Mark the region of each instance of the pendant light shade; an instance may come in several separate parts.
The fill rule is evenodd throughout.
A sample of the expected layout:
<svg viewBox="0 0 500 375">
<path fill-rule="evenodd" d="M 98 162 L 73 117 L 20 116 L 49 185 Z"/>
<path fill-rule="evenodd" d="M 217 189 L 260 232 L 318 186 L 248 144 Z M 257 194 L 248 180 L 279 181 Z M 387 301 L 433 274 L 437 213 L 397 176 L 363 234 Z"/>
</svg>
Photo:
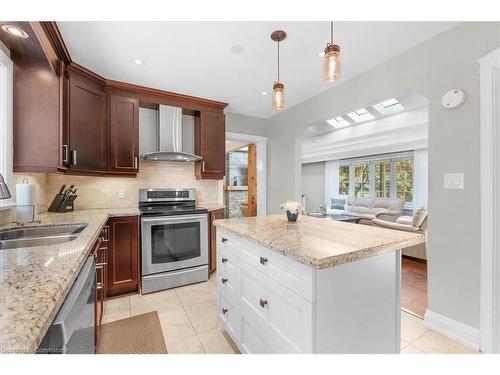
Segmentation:
<svg viewBox="0 0 500 375">
<path fill-rule="evenodd" d="M 272 101 L 272 107 L 279 111 L 283 109 L 285 104 L 284 89 L 284 84 L 280 80 L 280 56 L 279 51 L 280 42 L 286 38 L 286 33 L 281 30 L 276 30 L 271 35 L 271 39 L 277 43 L 278 47 L 278 52 L 277 54 L 278 58 L 277 81 L 273 84 Z"/>
<path fill-rule="evenodd" d="M 323 64 L 323 79 L 328 82 L 333 82 L 340 78 L 341 74 L 340 46 L 333 43 L 334 24 L 332 20 L 331 25 L 331 39 L 329 44 L 328 42 L 324 51 Z"/>
<path fill-rule="evenodd" d="M 273 108 L 274 108 L 279 111 L 283 109 L 284 107 L 284 84 L 277 82 L 275 82 L 273 86 L 272 103 Z"/>
</svg>

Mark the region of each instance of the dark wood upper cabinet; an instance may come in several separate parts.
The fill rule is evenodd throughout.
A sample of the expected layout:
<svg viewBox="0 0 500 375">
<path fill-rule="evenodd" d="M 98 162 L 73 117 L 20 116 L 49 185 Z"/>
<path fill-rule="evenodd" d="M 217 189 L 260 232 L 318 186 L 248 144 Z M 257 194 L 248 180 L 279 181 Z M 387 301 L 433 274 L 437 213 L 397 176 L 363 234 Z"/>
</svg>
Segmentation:
<svg viewBox="0 0 500 375">
<path fill-rule="evenodd" d="M 223 111 L 227 104 L 220 102 L 107 79 L 73 62 L 55 22 L 45 21 L 41 22 L 11 22 L 27 31 L 31 38 L 21 40 L 6 33 L 0 33 L 0 39 L 10 50 L 14 66 L 14 99 L 13 103 L 14 143 L 14 172 L 62 172 L 70 174 L 107 176 L 138 174 L 138 113 L 139 103 L 160 104 L 182 107 L 184 113 L 196 115 L 195 140 L 195 153 L 203 157 L 202 162 L 196 163 L 196 176 L 200 179 L 222 179 L 225 173 L 225 120 Z"/>
<path fill-rule="evenodd" d="M 114 95 L 110 95 L 109 100 L 110 145 L 110 172 L 115 173 L 131 173 L 135 174 L 138 172 L 139 158 L 139 100 L 137 99 Z"/>
<path fill-rule="evenodd" d="M 101 86 L 83 77 L 70 74 L 69 79 L 69 88 L 68 92 L 69 112 L 67 129 L 69 134 L 69 169 L 74 170 L 92 172 L 106 172 L 108 169 L 108 130 L 106 118 L 106 95 Z"/>
<path fill-rule="evenodd" d="M 108 281 L 107 288 L 107 297 L 137 291 L 139 287 L 139 234 L 138 230 L 139 226 L 137 215 L 128 217 L 116 217 L 110 218 L 108 222 L 110 239 L 108 246 L 108 256 L 107 269 Z"/>
<path fill-rule="evenodd" d="M 225 172 L 225 116 L 222 110 L 214 111 L 206 110 L 201 112 L 199 117 L 196 117 L 195 126 L 195 154 L 201 156 L 202 160 L 196 164 L 195 172 L 198 179 L 207 179 L 216 180 L 223 179 Z"/>
</svg>

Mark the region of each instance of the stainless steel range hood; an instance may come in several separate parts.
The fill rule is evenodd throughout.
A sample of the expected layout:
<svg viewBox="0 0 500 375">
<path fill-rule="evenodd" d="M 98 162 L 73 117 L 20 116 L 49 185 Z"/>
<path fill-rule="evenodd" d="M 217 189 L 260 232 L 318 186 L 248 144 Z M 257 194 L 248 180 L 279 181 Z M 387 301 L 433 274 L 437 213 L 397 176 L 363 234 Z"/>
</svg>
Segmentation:
<svg viewBox="0 0 500 375">
<path fill-rule="evenodd" d="M 154 161 L 185 162 L 192 162 L 201 160 L 201 157 L 187 152 L 183 152 L 183 139 L 182 108 L 160 105 L 159 108 L 158 115 L 156 141 L 156 150 L 144 153 L 140 156 L 143 160 Z"/>
</svg>

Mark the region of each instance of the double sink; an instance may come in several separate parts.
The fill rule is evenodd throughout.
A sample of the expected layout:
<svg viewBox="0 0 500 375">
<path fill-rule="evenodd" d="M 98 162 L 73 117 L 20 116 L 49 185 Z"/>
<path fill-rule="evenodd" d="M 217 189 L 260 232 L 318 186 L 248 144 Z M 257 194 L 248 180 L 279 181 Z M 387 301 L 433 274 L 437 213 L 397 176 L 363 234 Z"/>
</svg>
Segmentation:
<svg viewBox="0 0 500 375">
<path fill-rule="evenodd" d="M 89 225 L 82 223 L 80 224 L 74 224 L 52 225 L 20 228 L 4 230 L 0 230 L 0 250 L 7 249 L 20 248 L 38 246 L 44 246 L 67 242 L 71 241 L 77 238 L 80 233 Z"/>
</svg>

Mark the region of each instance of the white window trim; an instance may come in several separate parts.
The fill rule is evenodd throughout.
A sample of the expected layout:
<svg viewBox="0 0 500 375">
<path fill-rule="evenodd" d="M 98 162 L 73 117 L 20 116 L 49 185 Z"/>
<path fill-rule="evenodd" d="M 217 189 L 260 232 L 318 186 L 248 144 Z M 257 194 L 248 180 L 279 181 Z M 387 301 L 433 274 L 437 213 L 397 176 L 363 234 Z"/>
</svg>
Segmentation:
<svg viewBox="0 0 500 375">
<path fill-rule="evenodd" d="M 337 196 L 346 198 L 346 197 L 350 196 L 354 197 L 355 186 L 354 185 L 354 169 L 356 165 L 363 164 L 368 164 L 369 168 L 369 177 L 370 197 L 374 197 L 375 189 L 375 164 L 379 162 L 390 162 L 391 166 L 390 197 L 391 199 L 396 197 L 396 161 L 413 160 L 413 151 L 409 152 L 400 153 L 393 155 L 390 154 L 386 155 L 380 155 L 372 157 L 349 159 L 344 159 L 339 162 L 339 167 L 349 165 L 349 196 L 338 194 L 339 190 L 339 186 L 336 187 Z M 414 208 L 414 202 L 404 202 L 404 209 L 411 210 Z M 413 193 L 415 190 L 415 186 L 413 186 Z M 415 198 L 414 193 L 412 198 Z"/>
<path fill-rule="evenodd" d="M 0 137 L 0 170 L 12 194 L 14 193 L 12 190 L 14 185 L 13 166 L 13 63 L 9 57 L 4 51 L 0 49 Z M 12 206 L 13 198 L 5 200 L 0 200 L 0 207 Z"/>
</svg>

